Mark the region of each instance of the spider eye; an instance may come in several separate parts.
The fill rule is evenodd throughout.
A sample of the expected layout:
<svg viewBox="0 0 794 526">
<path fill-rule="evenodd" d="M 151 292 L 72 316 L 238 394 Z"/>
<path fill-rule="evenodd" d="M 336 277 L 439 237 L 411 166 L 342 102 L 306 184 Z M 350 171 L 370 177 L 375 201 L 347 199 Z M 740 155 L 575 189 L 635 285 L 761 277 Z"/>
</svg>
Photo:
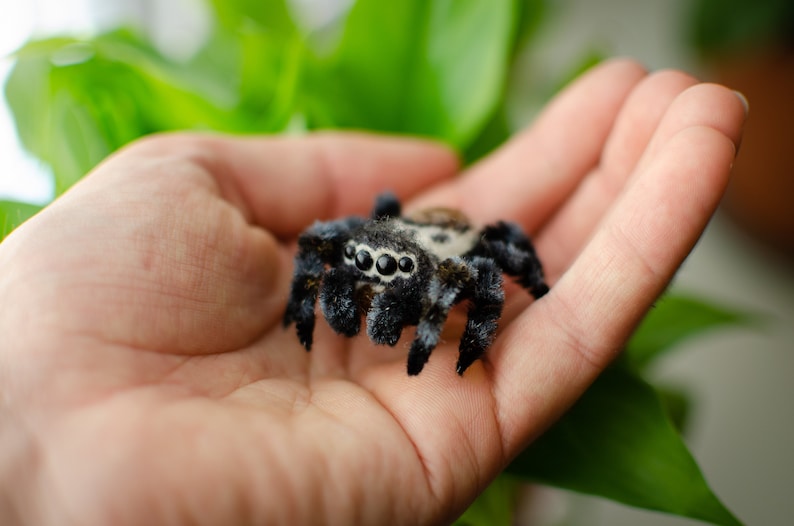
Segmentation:
<svg viewBox="0 0 794 526">
<path fill-rule="evenodd" d="M 398 264 L 394 257 L 388 254 L 384 254 L 378 258 L 376 264 L 376 268 L 379 273 L 386 276 L 393 275 L 397 270 Z"/>
<path fill-rule="evenodd" d="M 373 263 L 372 257 L 368 251 L 364 250 L 360 250 L 355 256 L 355 263 L 358 268 L 363 271 L 367 271 L 372 267 Z"/>
<path fill-rule="evenodd" d="M 398 265 L 401 272 L 409 273 L 413 270 L 414 266 L 414 262 L 411 258 L 406 256 L 407 257 L 402 257 L 399 261 Z"/>
<path fill-rule="evenodd" d="M 356 253 L 355 248 L 353 245 L 346 245 L 344 249 L 344 254 L 347 259 L 353 259 Z"/>
</svg>

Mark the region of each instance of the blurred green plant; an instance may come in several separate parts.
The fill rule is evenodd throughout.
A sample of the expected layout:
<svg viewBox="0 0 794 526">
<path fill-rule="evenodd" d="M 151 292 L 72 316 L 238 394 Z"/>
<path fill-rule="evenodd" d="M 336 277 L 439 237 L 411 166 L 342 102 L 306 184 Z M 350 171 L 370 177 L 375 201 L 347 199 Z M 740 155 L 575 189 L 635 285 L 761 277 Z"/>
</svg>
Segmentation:
<svg viewBox="0 0 794 526">
<path fill-rule="evenodd" d="M 739 54 L 767 46 L 773 46 L 791 51 L 794 47 L 794 3 L 790 0 L 695 0 L 689 5 L 688 37 L 694 49 L 707 56 Z"/>
<path fill-rule="evenodd" d="M 36 214 L 42 207 L 33 204 L 23 203 L 6 200 L 0 200 L 0 240 L 4 239 L 9 233 L 26 220 Z"/>
<path fill-rule="evenodd" d="M 16 54 L 16 63 L 5 90 L 23 146 L 51 167 L 57 194 L 61 194 L 109 154 L 142 135 L 169 130 L 209 130 L 233 133 L 277 133 L 324 128 L 353 128 L 433 137 L 455 146 L 467 160 L 474 160 L 506 140 L 510 134 L 506 89 L 519 50 L 534 35 L 548 7 L 545 0 L 403 0 L 399 2 L 357 0 L 339 21 L 338 30 L 312 34 L 300 26 L 285 0 L 211 0 L 217 25 L 202 49 L 187 62 L 169 60 L 134 30 L 117 30 L 86 39 L 60 37 L 30 42 Z M 641 377 L 647 366 L 682 340 L 719 325 L 742 321 L 743 316 L 694 299 L 669 296 L 645 319 L 623 357 L 604 374 L 560 422 L 522 453 L 458 521 L 472 526 L 511 524 L 518 480 L 552 485 L 640 507 L 695 518 L 724 526 L 740 523 L 714 496 L 677 431 L 667 408 L 677 407 L 679 423 L 687 404 L 681 395 L 662 394 Z M 34 205 L 0 201 L 0 224 L 3 236 L 38 210 Z M 591 64 L 596 58 L 588 52 L 583 63 Z"/>
</svg>

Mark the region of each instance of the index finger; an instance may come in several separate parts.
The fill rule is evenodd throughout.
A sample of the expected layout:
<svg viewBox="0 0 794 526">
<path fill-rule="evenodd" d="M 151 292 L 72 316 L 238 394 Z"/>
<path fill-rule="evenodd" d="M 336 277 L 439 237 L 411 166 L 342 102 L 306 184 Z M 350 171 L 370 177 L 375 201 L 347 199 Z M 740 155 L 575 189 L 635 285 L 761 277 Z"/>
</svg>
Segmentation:
<svg viewBox="0 0 794 526">
<path fill-rule="evenodd" d="M 208 171 L 216 181 L 224 197 L 240 208 L 249 220 L 264 227 L 281 238 L 294 236 L 314 220 L 368 212 L 378 191 L 389 189 L 402 199 L 411 197 L 421 190 L 455 174 L 458 168 L 458 158 L 451 149 L 439 143 L 419 139 L 359 133 L 318 133 L 302 136 L 282 136 L 247 138 L 210 135 L 177 134 L 149 139 L 145 145 L 139 147 L 170 155 L 177 151 Z"/>
</svg>

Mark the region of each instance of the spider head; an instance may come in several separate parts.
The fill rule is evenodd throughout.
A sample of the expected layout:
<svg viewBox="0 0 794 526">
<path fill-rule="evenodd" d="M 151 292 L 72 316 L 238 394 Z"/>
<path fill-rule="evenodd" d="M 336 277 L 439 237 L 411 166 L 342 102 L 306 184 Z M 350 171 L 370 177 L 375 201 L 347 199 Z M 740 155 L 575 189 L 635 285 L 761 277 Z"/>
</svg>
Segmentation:
<svg viewBox="0 0 794 526">
<path fill-rule="evenodd" d="M 428 257 L 414 240 L 411 234 L 402 229 L 396 221 L 378 221 L 354 233 L 343 248 L 343 260 L 345 264 L 356 268 L 363 281 L 387 286 L 400 281 L 416 279 L 423 268 L 429 268 L 430 264 Z"/>
<path fill-rule="evenodd" d="M 374 246 L 361 241 L 351 240 L 344 248 L 344 260 L 347 265 L 355 266 L 365 279 L 376 283 L 387 284 L 399 279 L 407 280 L 414 276 L 418 270 L 417 255 L 404 251 L 399 251 L 387 246 Z"/>
</svg>

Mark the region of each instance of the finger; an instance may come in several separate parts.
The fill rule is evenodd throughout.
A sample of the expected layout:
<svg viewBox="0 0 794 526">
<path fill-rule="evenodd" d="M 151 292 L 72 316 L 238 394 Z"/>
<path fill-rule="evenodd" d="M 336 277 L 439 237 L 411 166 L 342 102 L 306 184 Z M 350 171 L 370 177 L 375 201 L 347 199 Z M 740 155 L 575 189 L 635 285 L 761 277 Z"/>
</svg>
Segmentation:
<svg viewBox="0 0 794 526">
<path fill-rule="evenodd" d="M 535 241 L 538 250 L 543 256 L 546 278 L 551 283 L 555 282 L 596 226 L 607 209 L 621 190 L 644 152 L 665 113 L 677 96 L 698 81 L 693 77 L 677 70 L 666 70 L 648 75 L 638 83 L 626 100 L 617 117 L 613 128 L 605 144 L 599 167 L 586 177 L 568 200 L 536 236 Z M 509 320 L 521 313 L 531 301 L 519 293 L 510 297 L 505 307 L 504 319 Z"/>
<path fill-rule="evenodd" d="M 669 141 L 678 135 L 680 131 L 689 127 L 704 126 L 710 127 L 728 137 L 734 144 L 738 152 L 743 129 L 742 125 L 746 118 L 748 109 L 746 100 L 738 93 L 718 84 L 703 83 L 691 87 L 677 97 L 673 107 L 665 115 L 654 135 L 639 164 L 640 168 L 647 162 L 652 162 L 659 153 L 666 148 Z"/>
<path fill-rule="evenodd" d="M 547 273 L 551 282 L 564 271 L 590 236 L 618 194 L 629 181 L 632 171 L 641 172 L 644 165 L 653 161 L 670 140 L 683 130 L 693 126 L 706 126 L 717 130 L 738 145 L 746 111 L 740 99 L 730 89 L 712 84 L 691 84 L 695 81 L 691 77 L 673 72 L 665 72 L 648 79 L 629 100 L 606 147 L 602 164 L 583 183 L 537 237 L 538 250 L 543 254 Z"/>
<path fill-rule="evenodd" d="M 496 152 L 470 169 L 463 177 L 450 182 L 428 196 L 423 196 L 422 204 L 433 203 L 461 209 L 479 221 L 484 222 L 507 219 L 518 221 L 531 230 L 537 228 L 566 198 L 588 171 L 596 165 L 618 111 L 633 88 L 645 76 L 645 71 L 635 62 L 624 60 L 606 61 L 582 76 L 556 98 L 532 126 L 517 136 Z"/>
<path fill-rule="evenodd" d="M 206 168 L 216 179 L 226 198 L 233 202 L 253 220 L 281 237 L 294 236 L 313 220 L 367 212 L 372 205 L 374 194 L 388 188 L 402 198 L 409 197 L 421 189 L 454 175 L 458 166 L 457 157 L 450 149 L 437 143 L 422 140 L 351 133 L 318 133 L 299 137 L 239 138 L 205 135 L 186 135 L 162 136 L 150 141 L 158 151 L 180 152 Z"/>
<path fill-rule="evenodd" d="M 735 152 L 734 139 L 710 126 L 693 126 L 682 130 L 668 141 L 646 165 L 633 184 L 624 193 L 585 249 L 548 295 L 522 314 L 506 331 L 492 355 L 499 419 L 503 424 L 505 447 L 513 451 L 531 437 L 525 408 L 534 407 L 540 420 L 550 423 L 583 392 L 601 370 L 614 358 L 648 309 L 665 287 L 700 235 L 724 191 Z M 732 129 L 739 129 L 741 122 L 735 122 Z"/>
<path fill-rule="evenodd" d="M 664 70 L 650 75 L 637 85 L 626 101 L 606 142 L 601 158 L 599 175 L 611 187 L 620 187 L 637 165 L 663 118 L 673 102 L 680 94 L 698 82 L 696 78 L 678 70 Z"/>
</svg>

